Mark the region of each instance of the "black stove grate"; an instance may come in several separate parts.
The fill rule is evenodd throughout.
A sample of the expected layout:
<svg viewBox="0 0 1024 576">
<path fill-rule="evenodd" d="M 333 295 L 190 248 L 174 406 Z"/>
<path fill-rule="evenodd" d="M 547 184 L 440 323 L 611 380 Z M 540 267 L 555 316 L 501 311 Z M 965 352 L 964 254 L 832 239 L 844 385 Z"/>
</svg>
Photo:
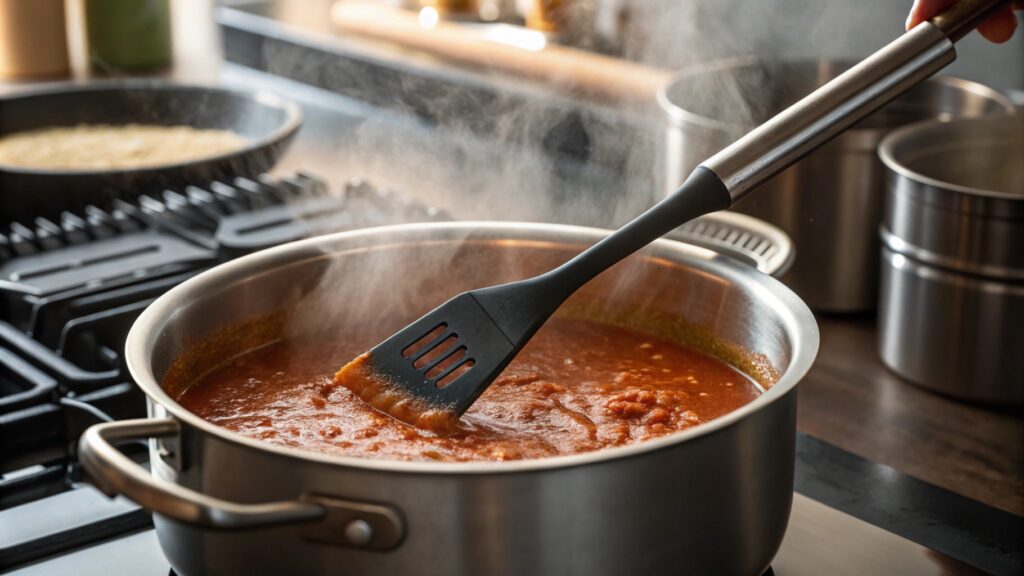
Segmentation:
<svg viewBox="0 0 1024 576">
<path fill-rule="evenodd" d="M 0 414 L 8 414 L 17 410 L 42 403 L 51 398 L 57 387 L 57 381 L 8 349 L 0 347 Z"/>
<path fill-rule="evenodd" d="M 77 475 L 73 448 L 83 430 L 101 418 L 123 419 L 145 415 L 144 397 L 128 378 L 121 353 L 129 327 L 144 308 L 165 291 L 216 264 L 253 251 L 316 234 L 393 223 L 447 219 L 447 214 L 363 183 L 351 183 L 335 194 L 316 176 L 300 173 L 277 178 L 266 175 L 253 179 L 242 178 L 139 197 L 131 202 L 114 199 L 108 207 L 89 206 L 78 214 L 65 212 L 56 220 L 38 218 L 31 222 L 15 222 L 0 228 L 0 509 L 73 488 Z"/>
</svg>

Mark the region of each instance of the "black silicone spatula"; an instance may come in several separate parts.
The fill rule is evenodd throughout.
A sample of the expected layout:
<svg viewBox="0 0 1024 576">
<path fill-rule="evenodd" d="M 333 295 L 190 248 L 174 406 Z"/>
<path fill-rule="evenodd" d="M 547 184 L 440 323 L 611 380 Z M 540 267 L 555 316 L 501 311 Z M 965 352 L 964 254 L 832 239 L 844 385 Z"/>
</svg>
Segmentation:
<svg viewBox="0 0 1024 576">
<path fill-rule="evenodd" d="M 465 412 L 555 310 L 576 290 L 604 270 L 688 220 L 731 206 L 761 183 L 917 83 L 930 76 L 955 59 L 953 44 L 1008 0 L 962 0 L 928 22 L 921 24 L 698 166 L 677 192 L 563 265 L 543 275 L 513 283 L 470 291 L 456 296 L 378 345 L 360 360 L 363 375 L 370 373 L 382 386 L 355 386 L 351 387 L 371 404 L 400 417 L 408 419 L 409 406 L 439 410 L 457 417 Z M 338 375 L 345 385 L 345 368 Z M 384 407 L 375 402 L 385 397 Z M 403 410 L 391 410 L 398 403 Z"/>
</svg>

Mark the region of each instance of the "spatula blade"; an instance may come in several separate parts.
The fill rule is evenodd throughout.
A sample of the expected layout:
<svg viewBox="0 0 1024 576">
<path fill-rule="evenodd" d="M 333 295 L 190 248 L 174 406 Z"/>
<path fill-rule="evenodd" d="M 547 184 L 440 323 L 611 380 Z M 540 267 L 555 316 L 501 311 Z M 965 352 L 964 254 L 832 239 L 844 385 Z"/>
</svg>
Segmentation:
<svg viewBox="0 0 1024 576">
<path fill-rule="evenodd" d="M 456 417 L 464 413 L 495 377 L 505 368 L 516 352 L 515 347 L 471 294 L 465 293 L 455 297 L 422 317 L 372 349 L 369 353 L 367 362 L 373 372 L 400 392 L 432 408 L 447 411 Z"/>
</svg>

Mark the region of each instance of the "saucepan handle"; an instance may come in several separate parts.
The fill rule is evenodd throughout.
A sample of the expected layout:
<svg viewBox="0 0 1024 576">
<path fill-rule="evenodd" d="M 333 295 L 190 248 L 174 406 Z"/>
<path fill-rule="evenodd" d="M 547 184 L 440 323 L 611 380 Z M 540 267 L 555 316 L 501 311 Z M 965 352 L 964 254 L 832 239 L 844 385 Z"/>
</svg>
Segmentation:
<svg viewBox="0 0 1024 576">
<path fill-rule="evenodd" d="M 150 510 L 179 521 L 208 528 L 229 529 L 262 527 L 318 520 L 324 518 L 325 510 L 316 504 L 294 501 L 259 504 L 237 504 L 214 498 L 157 478 L 127 457 L 115 447 L 115 443 L 152 438 L 174 437 L 180 434 L 180 425 L 174 418 L 124 420 L 96 425 L 86 430 L 79 443 L 79 457 L 86 471 L 97 487 L 110 497 L 120 493 Z"/>
<path fill-rule="evenodd" d="M 120 494 L 159 514 L 181 522 L 205 528 L 228 530 L 260 528 L 293 524 L 305 524 L 300 531 L 304 538 L 355 547 L 384 550 L 396 547 L 404 537 L 404 523 L 398 512 L 389 506 L 349 501 L 321 495 L 305 495 L 296 500 L 257 504 L 240 504 L 212 497 L 156 477 L 127 457 L 115 447 L 117 443 L 155 438 L 178 437 L 181 431 L 179 422 L 173 418 L 155 418 L 117 421 L 95 425 L 86 430 L 79 443 L 79 458 L 96 487 L 109 496 Z"/>
<path fill-rule="evenodd" d="M 670 232 L 665 237 L 706 248 L 753 266 L 761 272 L 780 279 L 789 270 L 795 259 L 795 252 L 791 238 L 782 230 L 771 224 L 750 216 L 730 211 L 719 211 L 692 220 Z"/>
</svg>

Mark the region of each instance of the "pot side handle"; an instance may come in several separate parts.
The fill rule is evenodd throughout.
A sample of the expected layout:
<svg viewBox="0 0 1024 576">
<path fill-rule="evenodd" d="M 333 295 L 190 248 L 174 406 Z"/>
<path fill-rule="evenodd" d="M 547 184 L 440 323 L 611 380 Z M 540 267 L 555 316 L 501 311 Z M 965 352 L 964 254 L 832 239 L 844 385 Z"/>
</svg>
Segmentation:
<svg viewBox="0 0 1024 576">
<path fill-rule="evenodd" d="M 153 438 L 176 437 L 180 434 L 180 424 L 173 418 L 123 420 L 95 425 L 86 430 L 79 443 L 79 458 L 95 486 L 110 497 L 121 494 L 150 510 L 177 521 L 209 529 L 230 530 L 250 529 L 303 523 L 299 532 L 303 539 L 337 545 L 379 551 L 392 550 L 401 544 L 405 536 L 405 522 L 398 510 L 388 505 L 346 500 L 320 494 L 304 494 L 297 500 L 258 504 L 233 503 L 206 495 L 155 477 L 115 448 L 115 443 Z"/>
<path fill-rule="evenodd" d="M 667 238 L 701 246 L 751 265 L 761 272 L 780 279 L 791 267 L 795 259 L 795 250 L 791 238 L 781 229 L 762 220 L 740 213 L 729 211 L 719 211 L 691 220 L 666 235 Z"/>
<path fill-rule="evenodd" d="M 79 457 L 86 471 L 98 489 L 111 497 L 121 494 L 149 509 L 172 519 L 198 526 L 217 529 L 238 529 L 264 527 L 321 520 L 328 514 L 325 507 L 311 502 L 291 501 L 257 504 L 238 504 L 211 497 L 155 477 L 115 448 L 114 444 L 127 441 L 176 436 L 180 433 L 180 424 L 172 418 L 156 419 L 133 419 L 95 425 L 86 430 L 79 442 Z"/>
</svg>

